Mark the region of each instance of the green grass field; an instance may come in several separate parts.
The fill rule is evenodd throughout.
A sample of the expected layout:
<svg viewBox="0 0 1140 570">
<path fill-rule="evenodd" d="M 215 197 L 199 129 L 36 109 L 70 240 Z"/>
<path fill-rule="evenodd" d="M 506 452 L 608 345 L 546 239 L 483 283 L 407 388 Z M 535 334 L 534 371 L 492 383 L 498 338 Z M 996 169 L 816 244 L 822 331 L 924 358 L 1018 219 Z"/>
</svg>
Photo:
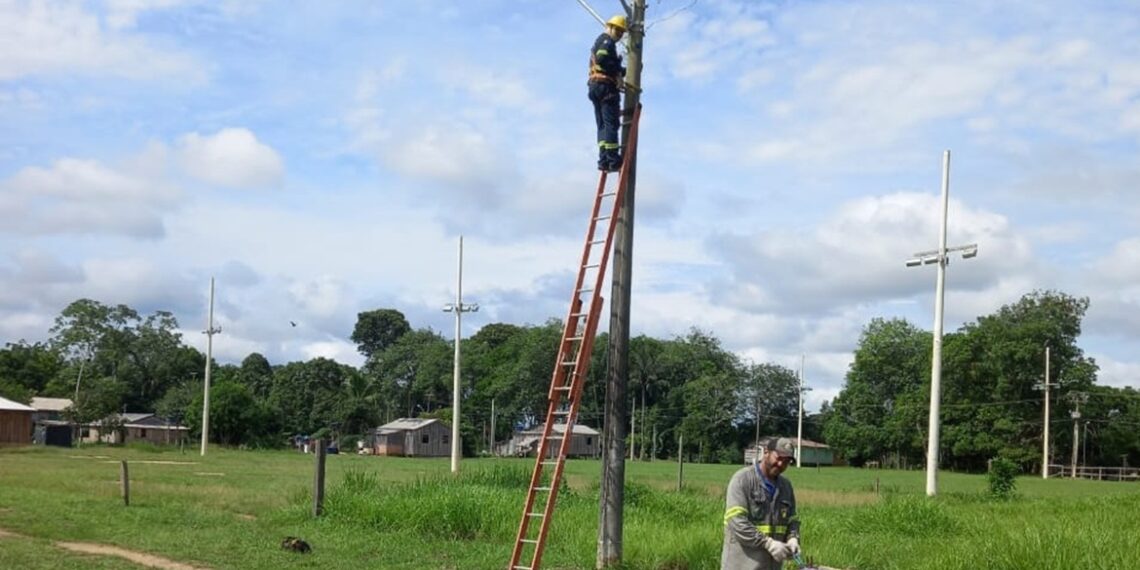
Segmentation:
<svg viewBox="0 0 1140 570">
<path fill-rule="evenodd" d="M 204 568 L 432 568 L 505 568 L 514 537 L 532 460 L 466 459 L 459 479 L 450 476 L 448 458 L 430 460 L 329 455 L 326 514 L 318 520 L 310 517 L 313 455 L 213 449 L 205 459 L 195 452 L 98 447 L 76 449 L 34 448 L 0 450 L 0 529 L 18 536 L 0 536 L 0 568 L 141 568 L 118 557 L 78 554 L 55 546 L 61 541 L 109 544 Z M 922 471 L 793 468 L 789 472 L 800 504 L 805 552 L 828 566 L 858 569 L 982 569 L 1009 570 L 1140 569 L 1140 549 L 1135 547 L 1136 513 L 1140 511 L 1140 484 L 1018 478 L 1018 498 L 1004 503 L 987 500 L 985 477 L 942 472 L 938 499 L 926 500 Z M 684 465 L 685 491 L 676 492 L 677 465 L 669 462 L 628 463 L 624 542 L 626 569 L 718 569 L 724 487 L 736 465 Z M 593 568 L 596 550 L 598 461 L 569 461 L 567 467 L 568 490 L 560 495 L 555 523 L 544 558 L 544 568 Z M 117 480 L 121 458 L 130 461 L 132 506 L 123 507 Z M 311 555 L 283 551 L 279 545 L 284 536 L 300 536 L 314 546 Z"/>
</svg>

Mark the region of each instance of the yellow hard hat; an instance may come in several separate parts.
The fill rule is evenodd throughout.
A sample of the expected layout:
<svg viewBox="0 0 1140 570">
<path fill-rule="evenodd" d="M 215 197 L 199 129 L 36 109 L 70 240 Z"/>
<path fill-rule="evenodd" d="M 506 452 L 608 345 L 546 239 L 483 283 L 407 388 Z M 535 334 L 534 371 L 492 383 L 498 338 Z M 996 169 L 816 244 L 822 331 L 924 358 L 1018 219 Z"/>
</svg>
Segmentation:
<svg viewBox="0 0 1140 570">
<path fill-rule="evenodd" d="M 609 19 L 606 23 L 607 25 L 615 27 L 623 31 L 627 31 L 627 21 L 625 15 L 615 15 Z"/>
</svg>

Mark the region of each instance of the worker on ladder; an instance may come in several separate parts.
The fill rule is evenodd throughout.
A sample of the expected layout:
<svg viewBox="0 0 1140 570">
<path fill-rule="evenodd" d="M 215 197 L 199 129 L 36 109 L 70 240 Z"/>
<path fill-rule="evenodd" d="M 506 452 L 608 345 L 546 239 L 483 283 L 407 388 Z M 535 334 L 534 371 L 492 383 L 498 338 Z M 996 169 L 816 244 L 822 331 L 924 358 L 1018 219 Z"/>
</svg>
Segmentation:
<svg viewBox="0 0 1140 570">
<path fill-rule="evenodd" d="M 588 95 L 593 104 L 595 113 L 599 151 L 598 169 L 604 171 L 617 171 L 621 169 L 622 159 L 619 149 L 618 133 L 620 110 L 620 92 L 624 90 L 624 76 L 625 72 L 616 44 L 623 36 L 628 26 L 625 15 L 616 15 L 606 22 L 605 30 L 595 41 L 591 50 L 590 59 L 588 87 Z"/>
</svg>

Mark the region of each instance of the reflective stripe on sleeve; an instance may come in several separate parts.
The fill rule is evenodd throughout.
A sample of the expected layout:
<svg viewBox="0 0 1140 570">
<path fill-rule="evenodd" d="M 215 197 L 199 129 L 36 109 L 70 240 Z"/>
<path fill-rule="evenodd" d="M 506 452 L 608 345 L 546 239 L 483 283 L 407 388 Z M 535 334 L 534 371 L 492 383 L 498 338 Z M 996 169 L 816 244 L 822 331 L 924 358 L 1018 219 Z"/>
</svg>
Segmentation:
<svg viewBox="0 0 1140 570">
<path fill-rule="evenodd" d="M 735 506 L 726 510 L 724 517 L 724 524 L 727 525 L 730 520 L 735 517 L 741 515 L 747 515 L 747 509 L 743 507 L 739 506 Z"/>
</svg>

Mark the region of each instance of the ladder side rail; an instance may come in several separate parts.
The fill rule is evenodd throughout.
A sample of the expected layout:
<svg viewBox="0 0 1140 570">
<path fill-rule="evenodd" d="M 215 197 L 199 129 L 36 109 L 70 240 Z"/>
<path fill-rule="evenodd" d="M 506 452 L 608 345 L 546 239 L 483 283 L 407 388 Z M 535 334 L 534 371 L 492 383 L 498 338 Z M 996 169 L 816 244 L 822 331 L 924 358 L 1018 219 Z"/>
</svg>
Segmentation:
<svg viewBox="0 0 1140 570">
<path fill-rule="evenodd" d="M 575 366 L 572 391 L 570 412 L 564 425 L 563 437 L 558 456 L 551 479 L 551 493 L 545 508 L 540 527 L 531 568 L 538 568 L 545 545 L 546 539 L 552 520 L 558 492 L 564 471 L 565 464 L 573 438 L 573 429 L 580 406 L 580 398 L 584 384 L 584 376 L 588 369 L 589 355 L 592 351 L 594 337 L 602 305 L 602 299 L 598 296 L 597 302 L 593 303 L 591 312 L 587 317 L 587 328 L 578 357 L 579 365 L 585 357 L 586 366 Z"/>
</svg>

